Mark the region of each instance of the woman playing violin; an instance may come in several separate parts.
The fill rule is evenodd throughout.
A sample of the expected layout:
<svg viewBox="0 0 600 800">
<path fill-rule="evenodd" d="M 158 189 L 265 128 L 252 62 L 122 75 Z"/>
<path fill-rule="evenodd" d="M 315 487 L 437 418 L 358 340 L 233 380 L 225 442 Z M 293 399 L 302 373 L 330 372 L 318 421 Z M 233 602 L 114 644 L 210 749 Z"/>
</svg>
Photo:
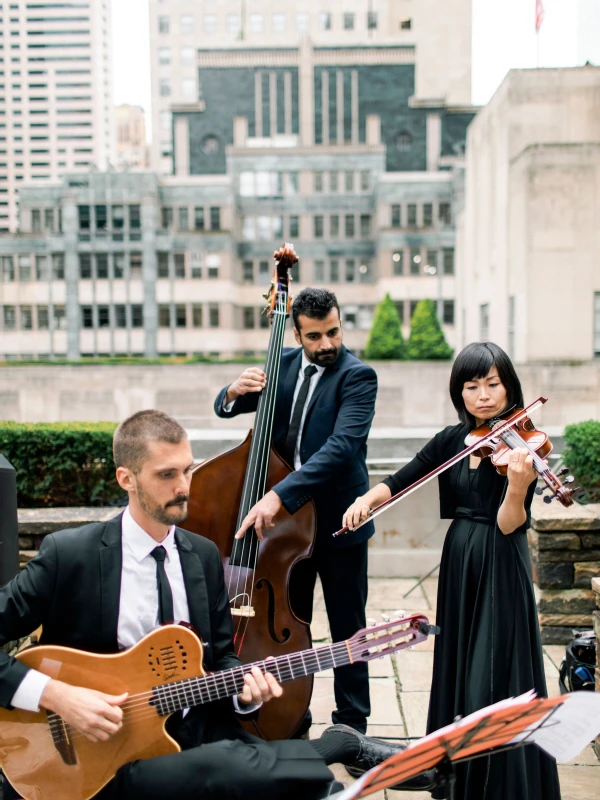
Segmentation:
<svg viewBox="0 0 600 800">
<path fill-rule="evenodd" d="M 490 704 L 533 689 L 541 696 L 546 696 L 544 669 L 526 533 L 536 478 L 531 456 L 524 448 L 511 451 L 506 478 L 498 473 L 489 458 L 479 459 L 472 454 L 439 476 L 441 518 L 453 519 L 442 550 L 436 618 L 442 634 L 436 638 L 428 722 L 428 733 L 453 722 L 457 715 L 464 716 Z M 344 524 L 352 528 L 368 517 L 371 509 L 419 479 L 465 448 L 465 437 L 473 429 L 524 403 L 520 382 L 508 355 L 494 343 L 475 343 L 466 347 L 457 357 L 450 376 L 450 395 L 461 422 L 438 433 L 406 466 L 357 499 L 344 515 Z M 561 798 L 555 762 L 534 745 L 469 761 L 457 767 L 457 798 L 472 800 L 553 800 Z"/>
</svg>

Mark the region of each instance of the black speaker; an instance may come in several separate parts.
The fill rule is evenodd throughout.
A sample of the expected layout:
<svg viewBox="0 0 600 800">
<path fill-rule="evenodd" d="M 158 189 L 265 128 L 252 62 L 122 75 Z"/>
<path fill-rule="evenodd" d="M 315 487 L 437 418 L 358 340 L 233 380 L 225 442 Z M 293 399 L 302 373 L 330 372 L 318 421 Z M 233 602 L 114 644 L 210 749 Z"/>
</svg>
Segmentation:
<svg viewBox="0 0 600 800">
<path fill-rule="evenodd" d="M 4 456 L 0 455 L 0 586 L 9 582 L 19 571 L 19 555 L 17 509 L 16 470 Z"/>
</svg>

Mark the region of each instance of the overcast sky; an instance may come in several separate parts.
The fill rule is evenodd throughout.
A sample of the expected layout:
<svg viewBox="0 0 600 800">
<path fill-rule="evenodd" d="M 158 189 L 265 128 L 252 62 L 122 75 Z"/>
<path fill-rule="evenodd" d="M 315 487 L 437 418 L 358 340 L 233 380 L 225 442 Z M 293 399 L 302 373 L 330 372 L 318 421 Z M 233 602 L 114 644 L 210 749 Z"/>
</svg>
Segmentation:
<svg viewBox="0 0 600 800">
<path fill-rule="evenodd" d="M 538 58 L 538 45 L 535 29 L 535 0 L 473 0 L 473 102 L 478 105 L 486 103 L 510 68 L 536 67 Z M 147 126 L 150 131 L 150 86 L 148 0 L 112 0 L 114 63 L 114 98 L 116 104 L 127 103 L 140 105 L 146 109 Z M 600 51 L 600 0 L 544 0 L 545 16 L 539 37 L 539 66 L 572 66 L 578 63 L 577 37 L 578 3 L 597 7 L 595 23 L 598 47 Z"/>
</svg>

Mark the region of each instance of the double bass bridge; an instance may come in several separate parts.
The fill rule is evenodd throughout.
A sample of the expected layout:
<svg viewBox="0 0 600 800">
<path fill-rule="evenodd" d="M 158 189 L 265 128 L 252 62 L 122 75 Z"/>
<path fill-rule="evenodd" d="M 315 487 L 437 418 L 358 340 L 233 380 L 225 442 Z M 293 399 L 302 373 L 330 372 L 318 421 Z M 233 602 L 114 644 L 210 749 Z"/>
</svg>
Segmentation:
<svg viewBox="0 0 600 800">
<path fill-rule="evenodd" d="M 232 616 L 246 617 L 248 618 L 255 617 L 255 610 L 253 606 L 249 605 L 243 605 L 238 607 L 231 606 L 231 612 Z"/>
</svg>

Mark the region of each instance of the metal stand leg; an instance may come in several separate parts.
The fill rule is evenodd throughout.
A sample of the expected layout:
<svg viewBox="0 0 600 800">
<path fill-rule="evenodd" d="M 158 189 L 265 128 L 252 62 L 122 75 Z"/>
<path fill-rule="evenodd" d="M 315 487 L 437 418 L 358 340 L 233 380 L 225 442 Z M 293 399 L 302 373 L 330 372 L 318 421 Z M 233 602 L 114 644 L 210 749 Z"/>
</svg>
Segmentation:
<svg viewBox="0 0 600 800">
<path fill-rule="evenodd" d="M 429 571 L 426 575 L 419 579 L 417 583 L 414 584 L 408 592 L 403 595 L 403 598 L 406 598 L 440 567 L 439 562 L 434 568 Z"/>
</svg>

